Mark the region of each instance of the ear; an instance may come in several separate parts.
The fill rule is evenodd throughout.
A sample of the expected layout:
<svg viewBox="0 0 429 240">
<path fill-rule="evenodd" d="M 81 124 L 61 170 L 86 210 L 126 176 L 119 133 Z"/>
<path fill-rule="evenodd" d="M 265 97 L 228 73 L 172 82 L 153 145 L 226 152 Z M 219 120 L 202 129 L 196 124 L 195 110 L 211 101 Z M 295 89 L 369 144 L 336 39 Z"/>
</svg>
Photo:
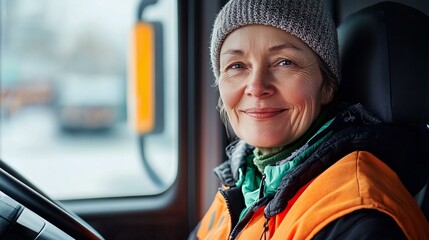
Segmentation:
<svg viewBox="0 0 429 240">
<path fill-rule="evenodd" d="M 326 83 L 323 83 L 321 91 L 321 105 L 325 105 L 329 104 L 332 100 L 334 96 L 334 88 L 329 84 L 325 82 Z"/>
</svg>

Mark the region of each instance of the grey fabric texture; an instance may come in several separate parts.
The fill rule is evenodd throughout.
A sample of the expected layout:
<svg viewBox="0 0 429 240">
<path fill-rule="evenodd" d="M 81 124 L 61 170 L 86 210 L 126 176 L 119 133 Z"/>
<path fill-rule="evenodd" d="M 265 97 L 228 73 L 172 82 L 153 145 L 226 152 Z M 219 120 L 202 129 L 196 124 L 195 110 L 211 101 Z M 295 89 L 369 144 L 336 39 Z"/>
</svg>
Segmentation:
<svg viewBox="0 0 429 240">
<path fill-rule="evenodd" d="M 249 25 L 262 25 L 271 26 L 285 31 L 300 39 L 310 47 L 327 65 L 330 71 L 336 76 L 338 83 L 340 82 L 340 74 L 337 33 L 335 25 L 331 16 L 322 2 L 318 0 L 230 0 L 222 9 L 218 14 L 212 29 L 210 48 L 212 70 L 217 80 L 219 76 L 220 52 L 223 42 L 230 33 L 241 27 Z"/>
</svg>

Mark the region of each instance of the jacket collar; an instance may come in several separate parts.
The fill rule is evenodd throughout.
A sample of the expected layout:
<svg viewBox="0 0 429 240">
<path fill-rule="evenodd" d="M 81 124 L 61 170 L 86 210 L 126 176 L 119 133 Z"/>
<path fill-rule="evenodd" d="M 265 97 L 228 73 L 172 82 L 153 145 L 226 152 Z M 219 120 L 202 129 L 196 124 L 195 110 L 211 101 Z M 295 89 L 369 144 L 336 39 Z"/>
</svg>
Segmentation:
<svg viewBox="0 0 429 240">
<path fill-rule="evenodd" d="M 401 128 L 383 123 L 364 109 L 360 103 L 349 107 L 338 114 L 331 125 L 333 134 L 320 145 L 309 157 L 304 160 L 302 164 L 296 167 L 283 178 L 278 188 L 276 193 L 272 195 L 272 199 L 267 205 L 265 209 L 265 215 L 268 217 L 278 214 L 287 207 L 287 202 L 293 197 L 300 188 L 323 172 L 337 161 L 347 154 L 356 150 L 365 150 L 373 153 L 387 164 L 397 173 L 411 194 L 415 194 L 426 181 L 418 178 L 422 171 L 427 171 L 427 163 L 424 162 L 424 145 L 418 143 L 419 139 L 420 131 L 408 128 Z M 246 169 L 246 156 L 252 153 L 253 147 L 240 140 L 236 140 L 227 147 L 226 152 L 229 159 L 223 163 L 214 170 L 222 184 L 229 187 L 234 187 L 238 179 L 238 169 Z M 405 161 L 399 159 L 421 159 L 421 166 L 411 166 Z"/>
</svg>

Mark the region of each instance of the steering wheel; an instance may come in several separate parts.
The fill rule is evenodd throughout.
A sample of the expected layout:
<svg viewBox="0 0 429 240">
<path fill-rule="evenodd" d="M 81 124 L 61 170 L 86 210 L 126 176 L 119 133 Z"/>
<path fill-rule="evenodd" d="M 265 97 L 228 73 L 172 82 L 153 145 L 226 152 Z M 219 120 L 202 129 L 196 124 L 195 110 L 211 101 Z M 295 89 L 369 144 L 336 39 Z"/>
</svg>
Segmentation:
<svg viewBox="0 0 429 240">
<path fill-rule="evenodd" d="M 29 231 L 40 231 L 35 235 L 47 239 L 58 239 L 59 236 L 66 238 L 99 240 L 104 238 L 100 234 L 95 231 L 90 225 L 76 215 L 68 211 L 59 203 L 51 199 L 45 194 L 12 168 L 0 159 L 0 207 L 0 216 L 7 215 L 10 219 L 3 217 L 3 218 L 11 221 L 8 227 L 3 222 L 0 226 L 0 238 L 4 233 L 8 237 L 16 236 L 11 229 L 15 228 L 15 232 L 20 232 L 20 237 L 28 238 L 31 235 L 22 232 Z M 7 208 L 17 211 L 7 211 Z"/>
</svg>

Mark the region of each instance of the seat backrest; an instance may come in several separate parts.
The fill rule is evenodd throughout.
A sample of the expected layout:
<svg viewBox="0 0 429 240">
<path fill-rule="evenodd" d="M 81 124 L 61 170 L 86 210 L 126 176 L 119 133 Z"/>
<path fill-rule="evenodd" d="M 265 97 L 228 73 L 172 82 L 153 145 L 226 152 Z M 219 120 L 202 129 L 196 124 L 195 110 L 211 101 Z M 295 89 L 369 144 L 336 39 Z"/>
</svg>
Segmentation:
<svg viewBox="0 0 429 240">
<path fill-rule="evenodd" d="M 416 9 L 392 2 L 383 2 L 355 13 L 345 20 L 338 28 L 343 81 L 339 93 L 342 99 L 352 102 L 360 102 L 370 111 L 386 122 L 421 124 L 429 124 L 429 17 Z"/>
<path fill-rule="evenodd" d="M 340 53 L 342 68 L 342 81 L 338 93 L 339 99 L 352 103 L 362 103 L 364 107 L 374 114 L 384 122 L 402 126 L 411 126 L 418 131 L 421 155 L 422 160 L 416 161 L 409 159 L 401 159 L 397 161 L 407 161 L 407 164 L 424 165 L 415 168 L 424 167 L 420 177 L 408 176 L 419 181 L 419 188 L 426 185 L 429 177 L 429 52 L 429 17 L 416 9 L 401 4 L 390 2 L 383 2 L 361 10 L 351 15 L 339 25 L 338 30 Z M 424 187 L 417 198 L 429 220 L 429 206 L 428 187 Z"/>
</svg>

